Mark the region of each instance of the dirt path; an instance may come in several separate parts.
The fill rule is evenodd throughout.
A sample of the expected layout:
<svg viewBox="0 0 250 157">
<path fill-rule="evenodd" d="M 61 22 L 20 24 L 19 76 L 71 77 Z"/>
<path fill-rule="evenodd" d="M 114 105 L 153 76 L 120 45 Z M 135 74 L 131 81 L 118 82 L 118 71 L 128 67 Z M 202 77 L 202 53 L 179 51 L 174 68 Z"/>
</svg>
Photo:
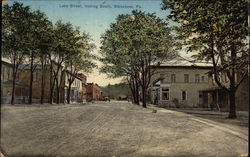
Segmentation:
<svg viewBox="0 0 250 157">
<path fill-rule="evenodd" d="M 127 102 L 95 102 L 97 103 L 86 105 L 69 105 L 47 106 L 18 106 L 20 107 L 7 106 L 3 106 L 1 143 L 3 148 L 8 155 L 18 157 L 24 155 L 31 157 L 42 155 L 49 157 L 54 157 L 58 156 L 63 157 L 98 156 L 116 157 L 127 156 L 171 156 L 176 157 L 183 156 L 217 156 L 234 157 L 248 153 L 248 143 L 247 139 L 248 135 L 245 130 L 240 132 L 237 128 L 228 128 L 218 123 L 214 123 L 183 113 L 167 110 L 160 110 L 156 113 L 152 113 L 152 109 L 145 109 L 139 106 L 133 105 Z"/>
</svg>

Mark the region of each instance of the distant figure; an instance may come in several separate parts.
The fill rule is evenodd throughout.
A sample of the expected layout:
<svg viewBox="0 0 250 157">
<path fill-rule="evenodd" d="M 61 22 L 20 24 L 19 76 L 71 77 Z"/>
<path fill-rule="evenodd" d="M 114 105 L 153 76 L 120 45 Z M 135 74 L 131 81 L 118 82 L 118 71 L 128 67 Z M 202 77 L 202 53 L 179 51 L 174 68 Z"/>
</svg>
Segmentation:
<svg viewBox="0 0 250 157">
<path fill-rule="evenodd" d="M 110 101 L 110 96 L 108 99 L 108 100 L 110 104 L 111 99 Z"/>
</svg>

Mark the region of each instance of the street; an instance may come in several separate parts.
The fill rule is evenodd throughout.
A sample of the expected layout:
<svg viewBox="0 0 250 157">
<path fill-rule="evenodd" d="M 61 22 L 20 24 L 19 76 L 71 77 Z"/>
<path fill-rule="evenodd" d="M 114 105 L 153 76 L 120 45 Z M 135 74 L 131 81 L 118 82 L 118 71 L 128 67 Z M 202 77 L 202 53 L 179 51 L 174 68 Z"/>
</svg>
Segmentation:
<svg viewBox="0 0 250 157">
<path fill-rule="evenodd" d="M 153 156 L 158 157 L 162 156 L 175 157 L 195 157 L 209 157 L 207 156 L 235 157 L 248 153 L 248 128 L 242 128 L 227 124 L 224 124 L 197 117 L 186 113 L 151 107 L 145 108 L 126 102 L 110 101 L 112 102 L 97 102 L 84 105 L 80 104 L 70 105 L 33 105 L 35 106 L 25 105 L 13 106 L 7 105 L 2 107 L 2 116 L 1 145 L 3 149 L 8 156 L 15 157 L 25 156 L 32 157 L 38 156 L 51 157 L 59 157 L 105 156 L 110 157 L 133 156 Z M 156 109 L 156 113 L 151 112 Z"/>
</svg>

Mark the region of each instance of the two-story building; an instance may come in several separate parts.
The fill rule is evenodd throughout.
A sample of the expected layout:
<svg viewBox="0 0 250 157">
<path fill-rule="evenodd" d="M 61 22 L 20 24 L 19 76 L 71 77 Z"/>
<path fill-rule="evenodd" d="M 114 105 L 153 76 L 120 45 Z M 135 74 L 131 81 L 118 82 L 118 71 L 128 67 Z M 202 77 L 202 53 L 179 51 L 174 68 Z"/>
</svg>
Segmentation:
<svg viewBox="0 0 250 157">
<path fill-rule="evenodd" d="M 177 106 L 174 102 L 178 102 L 180 106 L 181 105 L 187 107 L 195 107 L 199 106 L 202 102 L 199 93 L 200 90 L 205 89 L 209 87 L 208 78 L 208 72 L 212 70 L 212 66 L 208 66 L 204 65 L 200 66 L 194 65 L 180 65 L 174 64 L 170 65 L 164 64 L 160 64 L 162 65 L 156 67 L 152 66 L 152 68 L 155 73 L 151 79 L 150 90 L 149 89 L 150 99 L 151 103 L 158 104 L 164 104 L 168 106 Z"/>
<path fill-rule="evenodd" d="M 73 102 L 82 102 L 83 100 L 83 95 L 82 82 L 82 78 L 81 78 L 77 75 L 75 75 L 71 73 L 68 71 L 64 71 L 63 83 L 64 85 L 64 92 L 60 93 L 62 94 L 61 98 L 66 104 L 67 100 L 67 96 L 69 87 L 69 77 L 74 78 L 70 88 L 70 101 Z"/>
<path fill-rule="evenodd" d="M 5 61 L 1 61 L 1 67 L 2 65 L 1 74 L 1 102 L 4 103 L 9 103 L 11 102 L 11 98 L 13 83 L 13 65 Z M 28 98 L 28 92 L 29 88 L 28 84 L 26 84 L 20 81 L 20 73 L 18 72 L 16 76 L 15 87 L 15 98 L 14 103 L 24 103 L 28 101 L 27 96 Z"/>
<path fill-rule="evenodd" d="M 51 74 L 51 65 L 49 64 L 44 66 L 44 69 L 39 64 L 34 66 L 33 76 L 32 95 L 32 103 L 39 103 L 41 99 L 42 87 L 44 91 L 43 100 L 44 103 L 48 103 L 50 99 L 51 88 L 53 77 Z M 60 95 L 60 103 L 65 103 L 67 99 L 67 90 L 69 86 L 68 77 L 69 75 L 75 78 L 71 86 L 71 93 L 70 97 L 72 102 L 82 102 L 83 98 L 83 89 L 82 78 L 76 75 L 69 73 L 69 71 L 62 71 L 63 68 L 61 66 L 58 73 L 58 80 L 61 80 Z M 29 95 L 30 73 L 30 64 L 20 64 L 19 67 L 16 80 L 15 99 L 15 103 L 27 103 Z M 2 61 L 1 81 L 2 87 L 1 91 L 2 97 L 2 103 L 10 103 L 11 97 L 11 93 L 13 84 L 12 77 L 12 64 Z M 56 102 L 56 96 L 57 91 L 55 85 L 54 87 L 53 102 Z M 55 62 L 52 63 L 52 68 L 56 71 L 59 65 Z M 42 85 L 42 75 L 44 78 L 44 82 Z M 85 83 L 86 85 L 86 77 L 85 79 Z M 60 79 L 62 75 L 62 80 Z"/>
<path fill-rule="evenodd" d="M 100 87 L 98 84 L 91 83 L 87 83 L 86 89 L 87 91 L 87 101 L 98 100 L 102 100 L 101 88 Z"/>
<path fill-rule="evenodd" d="M 82 73 L 78 73 L 77 76 L 81 78 L 82 82 L 82 101 L 85 102 L 87 101 L 87 88 L 86 90 L 87 86 L 87 79 L 86 75 L 85 75 Z"/>
</svg>

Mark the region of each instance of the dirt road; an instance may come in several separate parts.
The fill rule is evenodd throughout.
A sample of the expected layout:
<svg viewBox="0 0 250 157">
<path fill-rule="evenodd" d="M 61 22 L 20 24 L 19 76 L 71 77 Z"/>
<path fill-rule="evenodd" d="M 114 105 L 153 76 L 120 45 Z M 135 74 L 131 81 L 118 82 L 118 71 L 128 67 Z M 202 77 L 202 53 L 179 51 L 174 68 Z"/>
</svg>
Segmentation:
<svg viewBox="0 0 250 157">
<path fill-rule="evenodd" d="M 110 102 L 98 102 L 85 105 L 68 105 L 20 106 L 6 106 L 2 107 L 2 117 L 1 146 L 9 156 L 19 157 L 23 156 L 32 157 L 38 156 L 51 157 L 78 157 L 87 156 L 94 157 L 105 156 L 109 157 L 134 156 L 153 156 L 158 157 L 162 156 L 175 157 L 201 156 L 206 157 L 211 156 L 234 157 L 248 153 L 248 133 L 247 129 L 232 126 L 213 122 L 183 113 L 164 109 L 159 109 L 156 113 L 152 113 L 152 108 L 145 109 L 127 102 Z"/>
</svg>

